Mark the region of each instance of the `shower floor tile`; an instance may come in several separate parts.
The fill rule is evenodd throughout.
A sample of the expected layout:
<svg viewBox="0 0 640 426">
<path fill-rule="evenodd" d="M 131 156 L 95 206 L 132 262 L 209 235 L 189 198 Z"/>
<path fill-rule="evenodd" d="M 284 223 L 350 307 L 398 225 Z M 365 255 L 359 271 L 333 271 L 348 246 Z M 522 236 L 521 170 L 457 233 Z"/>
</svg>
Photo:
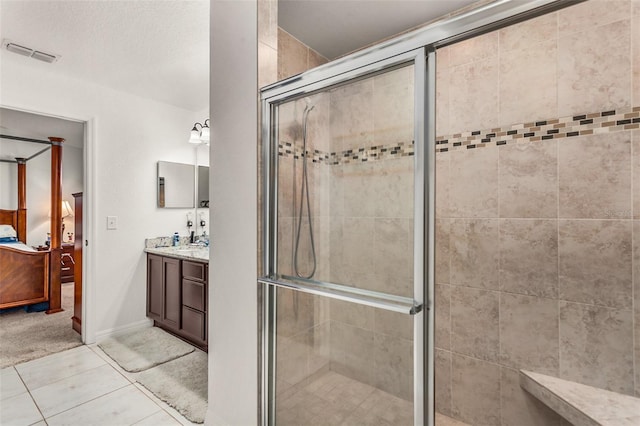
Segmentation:
<svg viewBox="0 0 640 426">
<path fill-rule="evenodd" d="M 293 386 L 282 393 L 278 398 L 276 413 L 277 425 L 288 425 L 359 426 L 388 426 L 413 426 L 413 404 L 376 388 L 331 371 L 326 373 L 313 377 L 311 381 Z"/>
<path fill-rule="evenodd" d="M 471 426 L 468 424 L 439 413 L 436 413 L 435 418 L 435 425 L 438 426 Z"/>
</svg>

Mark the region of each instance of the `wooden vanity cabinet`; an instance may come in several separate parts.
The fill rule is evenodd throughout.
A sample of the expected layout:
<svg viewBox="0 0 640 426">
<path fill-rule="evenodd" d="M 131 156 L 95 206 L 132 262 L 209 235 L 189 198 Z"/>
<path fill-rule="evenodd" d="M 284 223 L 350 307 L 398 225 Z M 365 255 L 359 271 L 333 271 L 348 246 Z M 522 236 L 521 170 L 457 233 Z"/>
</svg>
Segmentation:
<svg viewBox="0 0 640 426">
<path fill-rule="evenodd" d="M 148 253 L 147 258 L 147 316 L 154 320 L 154 324 L 184 339 L 205 350 L 207 349 L 207 303 L 208 293 L 207 289 L 208 263 L 184 260 Z"/>
<path fill-rule="evenodd" d="M 206 330 L 207 322 L 207 275 L 208 264 L 197 262 L 182 260 L 182 330 L 194 339 L 200 345 L 207 345 L 207 334 Z"/>
</svg>

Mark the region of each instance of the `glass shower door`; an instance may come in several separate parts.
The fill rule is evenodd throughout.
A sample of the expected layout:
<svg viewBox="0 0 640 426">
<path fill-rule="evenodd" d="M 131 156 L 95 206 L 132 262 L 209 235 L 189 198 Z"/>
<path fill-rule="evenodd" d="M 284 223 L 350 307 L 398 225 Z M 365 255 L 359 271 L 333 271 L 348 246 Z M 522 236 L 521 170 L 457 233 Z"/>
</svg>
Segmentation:
<svg viewBox="0 0 640 426">
<path fill-rule="evenodd" d="M 397 425 L 423 424 L 424 410 L 424 314 L 421 310 L 424 296 L 424 211 L 422 161 L 415 154 L 423 152 L 423 117 L 425 62 L 423 49 L 387 61 L 389 65 L 356 72 L 338 82 L 281 99 L 269 100 L 271 127 L 270 149 L 267 155 L 269 185 L 266 190 L 270 203 L 265 221 L 269 225 L 268 272 L 261 281 L 266 285 L 265 320 L 267 332 L 265 393 L 269 424 L 290 425 L 392 424 Z"/>
</svg>

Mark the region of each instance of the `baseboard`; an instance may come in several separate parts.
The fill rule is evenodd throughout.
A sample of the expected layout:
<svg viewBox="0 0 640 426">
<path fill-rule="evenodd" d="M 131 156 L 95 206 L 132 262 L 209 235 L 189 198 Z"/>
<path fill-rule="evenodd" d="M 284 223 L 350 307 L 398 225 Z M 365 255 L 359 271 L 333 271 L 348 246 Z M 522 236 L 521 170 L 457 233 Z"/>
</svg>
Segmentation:
<svg viewBox="0 0 640 426">
<path fill-rule="evenodd" d="M 117 335 L 149 327 L 153 326 L 153 321 L 149 319 L 146 319 L 119 327 L 109 329 L 96 332 L 96 343 L 99 343 L 107 338 Z"/>
</svg>

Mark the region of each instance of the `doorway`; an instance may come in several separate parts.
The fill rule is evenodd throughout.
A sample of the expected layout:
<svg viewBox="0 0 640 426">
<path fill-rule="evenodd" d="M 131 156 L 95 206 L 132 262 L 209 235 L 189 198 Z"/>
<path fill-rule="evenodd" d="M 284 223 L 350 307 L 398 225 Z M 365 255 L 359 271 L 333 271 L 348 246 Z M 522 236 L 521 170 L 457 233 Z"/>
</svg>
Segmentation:
<svg viewBox="0 0 640 426">
<path fill-rule="evenodd" d="M 80 324 L 77 319 L 86 317 L 83 312 L 91 309 L 87 305 L 86 290 L 92 291 L 85 278 L 90 276 L 90 247 L 80 247 L 84 256 L 80 259 L 76 257 L 75 246 L 82 246 L 92 228 L 89 220 L 91 192 L 87 190 L 92 182 L 91 151 L 93 120 L 89 119 L 61 117 L 57 115 L 7 106 L 2 106 L 0 118 L 3 133 L 44 139 L 52 135 L 63 137 L 65 140 L 62 151 L 62 163 L 61 178 L 63 209 L 62 261 L 60 266 L 63 312 L 54 316 L 64 316 L 65 329 L 72 329 L 72 316 L 76 319 L 74 326 L 77 331 L 72 333 L 83 343 L 92 343 L 91 333 L 87 333 L 86 322 Z M 49 166 L 39 168 L 32 164 L 27 174 L 27 206 L 28 212 L 27 245 L 38 249 L 46 249 L 48 228 Z M 4 178 L 0 194 L 3 205 L 10 206 L 15 197 L 15 175 L 6 166 L 2 171 Z M 84 281 L 85 294 L 74 294 L 79 281 Z M 48 153 L 43 153 L 40 161 L 46 164 Z M 78 203 L 78 199 L 82 200 L 84 194 L 84 203 Z M 78 205 L 82 208 L 78 212 Z"/>
</svg>

